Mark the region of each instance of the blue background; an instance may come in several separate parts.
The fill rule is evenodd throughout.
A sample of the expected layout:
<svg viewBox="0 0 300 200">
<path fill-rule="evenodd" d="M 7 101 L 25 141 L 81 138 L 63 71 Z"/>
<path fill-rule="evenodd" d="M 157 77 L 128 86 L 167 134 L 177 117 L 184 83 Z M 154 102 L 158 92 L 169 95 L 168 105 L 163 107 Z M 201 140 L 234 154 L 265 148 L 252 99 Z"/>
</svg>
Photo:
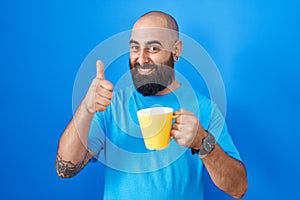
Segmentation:
<svg viewBox="0 0 300 200">
<path fill-rule="evenodd" d="M 300 199 L 298 185 L 300 160 L 298 155 L 299 125 L 299 71 L 299 1 L 261 1 L 257 0 L 247 1 L 202 1 L 159 0 L 147 1 L 102 1 L 98 0 L 84 1 L 67 0 L 63 1 L 12 0 L 0 2 L 0 64 L 1 108 L 0 115 L 1 133 L 0 148 L 1 152 L 0 189 L 1 199 L 101 199 L 103 180 L 101 174 L 103 167 L 100 163 L 90 164 L 77 176 L 71 179 L 61 179 L 56 175 L 54 164 L 58 139 L 72 116 L 72 90 L 77 71 L 85 58 L 92 49 L 102 41 L 117 33 L 130 29 L 135 20 L 142 14 L 151 10 L 160 10 L 168 12 L 178 20 L 181 32 L 187 34 L 201 44 L 214 60 L 222 75 L 227 95 L 227 121 L 230 130 L 248 170 L 249 188 L 244 199 Z M 205 199 L 232 199 L 215 188 L 206 174 Z M 115 76 L 113 71 L 106 74 L 107 78 Z M 127 70 L 127 64 L 118 72 Z M 198 80 L 191 76 L 191 82 Z"/>
</svg>

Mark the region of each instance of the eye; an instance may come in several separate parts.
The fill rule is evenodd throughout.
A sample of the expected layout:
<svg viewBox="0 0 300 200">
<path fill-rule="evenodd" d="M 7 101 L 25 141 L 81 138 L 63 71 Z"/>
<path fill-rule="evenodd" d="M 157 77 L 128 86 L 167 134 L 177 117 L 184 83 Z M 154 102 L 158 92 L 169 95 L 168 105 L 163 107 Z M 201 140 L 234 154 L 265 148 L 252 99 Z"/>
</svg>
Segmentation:
<svg viewBox="0 0 300 200">
<path fill-rule="evenodd" d="M 149 52 L 155 53 L 160 51 L 160 48 L 156 46 L 151 46 L 149 47 L 148 48 Z"/>
<path fill-rule="evenodd" d="M 139 50 L 139 46 L 134 44 L 130 45 L 130 50 L 133 51 L 138 51 Z"/>
</svg>

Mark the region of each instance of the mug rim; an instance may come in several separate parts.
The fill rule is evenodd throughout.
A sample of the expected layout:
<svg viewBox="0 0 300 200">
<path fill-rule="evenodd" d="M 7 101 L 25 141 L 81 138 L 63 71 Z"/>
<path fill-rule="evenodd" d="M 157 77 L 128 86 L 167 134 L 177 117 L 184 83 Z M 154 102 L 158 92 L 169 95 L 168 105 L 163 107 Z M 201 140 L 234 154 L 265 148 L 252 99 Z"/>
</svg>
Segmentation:
<svg viewBox="0 0 300 200">
<path fill-rule="evenodd" d="M 174 109 L 173 108 L 161 106 L 162 107 L 155 107 L 145 108 L 137 111 L 137 114 L 140 115 L 147 115 L 145 116 L 154 115 L 158 115 L 170 113 L 173 113 Z"/>
</svg>

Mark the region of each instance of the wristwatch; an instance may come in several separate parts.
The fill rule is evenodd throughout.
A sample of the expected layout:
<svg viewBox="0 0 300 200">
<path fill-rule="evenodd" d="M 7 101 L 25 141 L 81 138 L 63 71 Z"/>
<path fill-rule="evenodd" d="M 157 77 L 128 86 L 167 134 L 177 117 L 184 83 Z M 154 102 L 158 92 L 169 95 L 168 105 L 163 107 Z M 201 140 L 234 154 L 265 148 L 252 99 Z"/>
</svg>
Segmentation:
<svg viewBox="0 0 300 200">
<path fill-rule="evenodd" d="M 211 152 L 214 148 L 216 143 L 215 139 L 213 135 L 207 131 L 207 136 L 203 139 L 201 148 L 197 150 L 198 149 L 195 149 L 191 148 L 191 151 L 192 155 L 197 154 L 197 155 L 201 155 L 202 156 L 207 154 Z"/>
</svg>

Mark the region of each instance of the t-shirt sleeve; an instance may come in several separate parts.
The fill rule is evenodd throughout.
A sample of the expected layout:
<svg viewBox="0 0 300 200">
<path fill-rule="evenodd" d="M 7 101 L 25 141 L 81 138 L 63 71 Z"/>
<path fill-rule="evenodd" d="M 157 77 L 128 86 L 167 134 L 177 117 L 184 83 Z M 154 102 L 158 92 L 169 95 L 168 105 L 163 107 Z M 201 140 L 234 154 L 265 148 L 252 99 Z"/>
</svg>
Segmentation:
<svg viewBox="0 0 300 200">
<path fill-rule="evenodd" d="M 222 114 L 216 105 L 213 105 L 211 120 L 209 124 L 208 131 L 212 134 L 213 134 L 216 139 L 217 142 L 226 153 L 230 156 L 236 159 L 241 161 L 241 159 L 238 151 L 234 144 L 234 143 L 228 131 L 226 123 L 224 118 Z"/>
<path fill-rule="evenodd" d="M 103 151 L 105 140 L 105 132 L 104 117 L 104 113 L 100 112 L 98 112 L 94 114 L 91 124 L 88 136 L 88 147 L 94 154 L 94 158 L 98 159 L 102 149 Z"/>
</svg>

